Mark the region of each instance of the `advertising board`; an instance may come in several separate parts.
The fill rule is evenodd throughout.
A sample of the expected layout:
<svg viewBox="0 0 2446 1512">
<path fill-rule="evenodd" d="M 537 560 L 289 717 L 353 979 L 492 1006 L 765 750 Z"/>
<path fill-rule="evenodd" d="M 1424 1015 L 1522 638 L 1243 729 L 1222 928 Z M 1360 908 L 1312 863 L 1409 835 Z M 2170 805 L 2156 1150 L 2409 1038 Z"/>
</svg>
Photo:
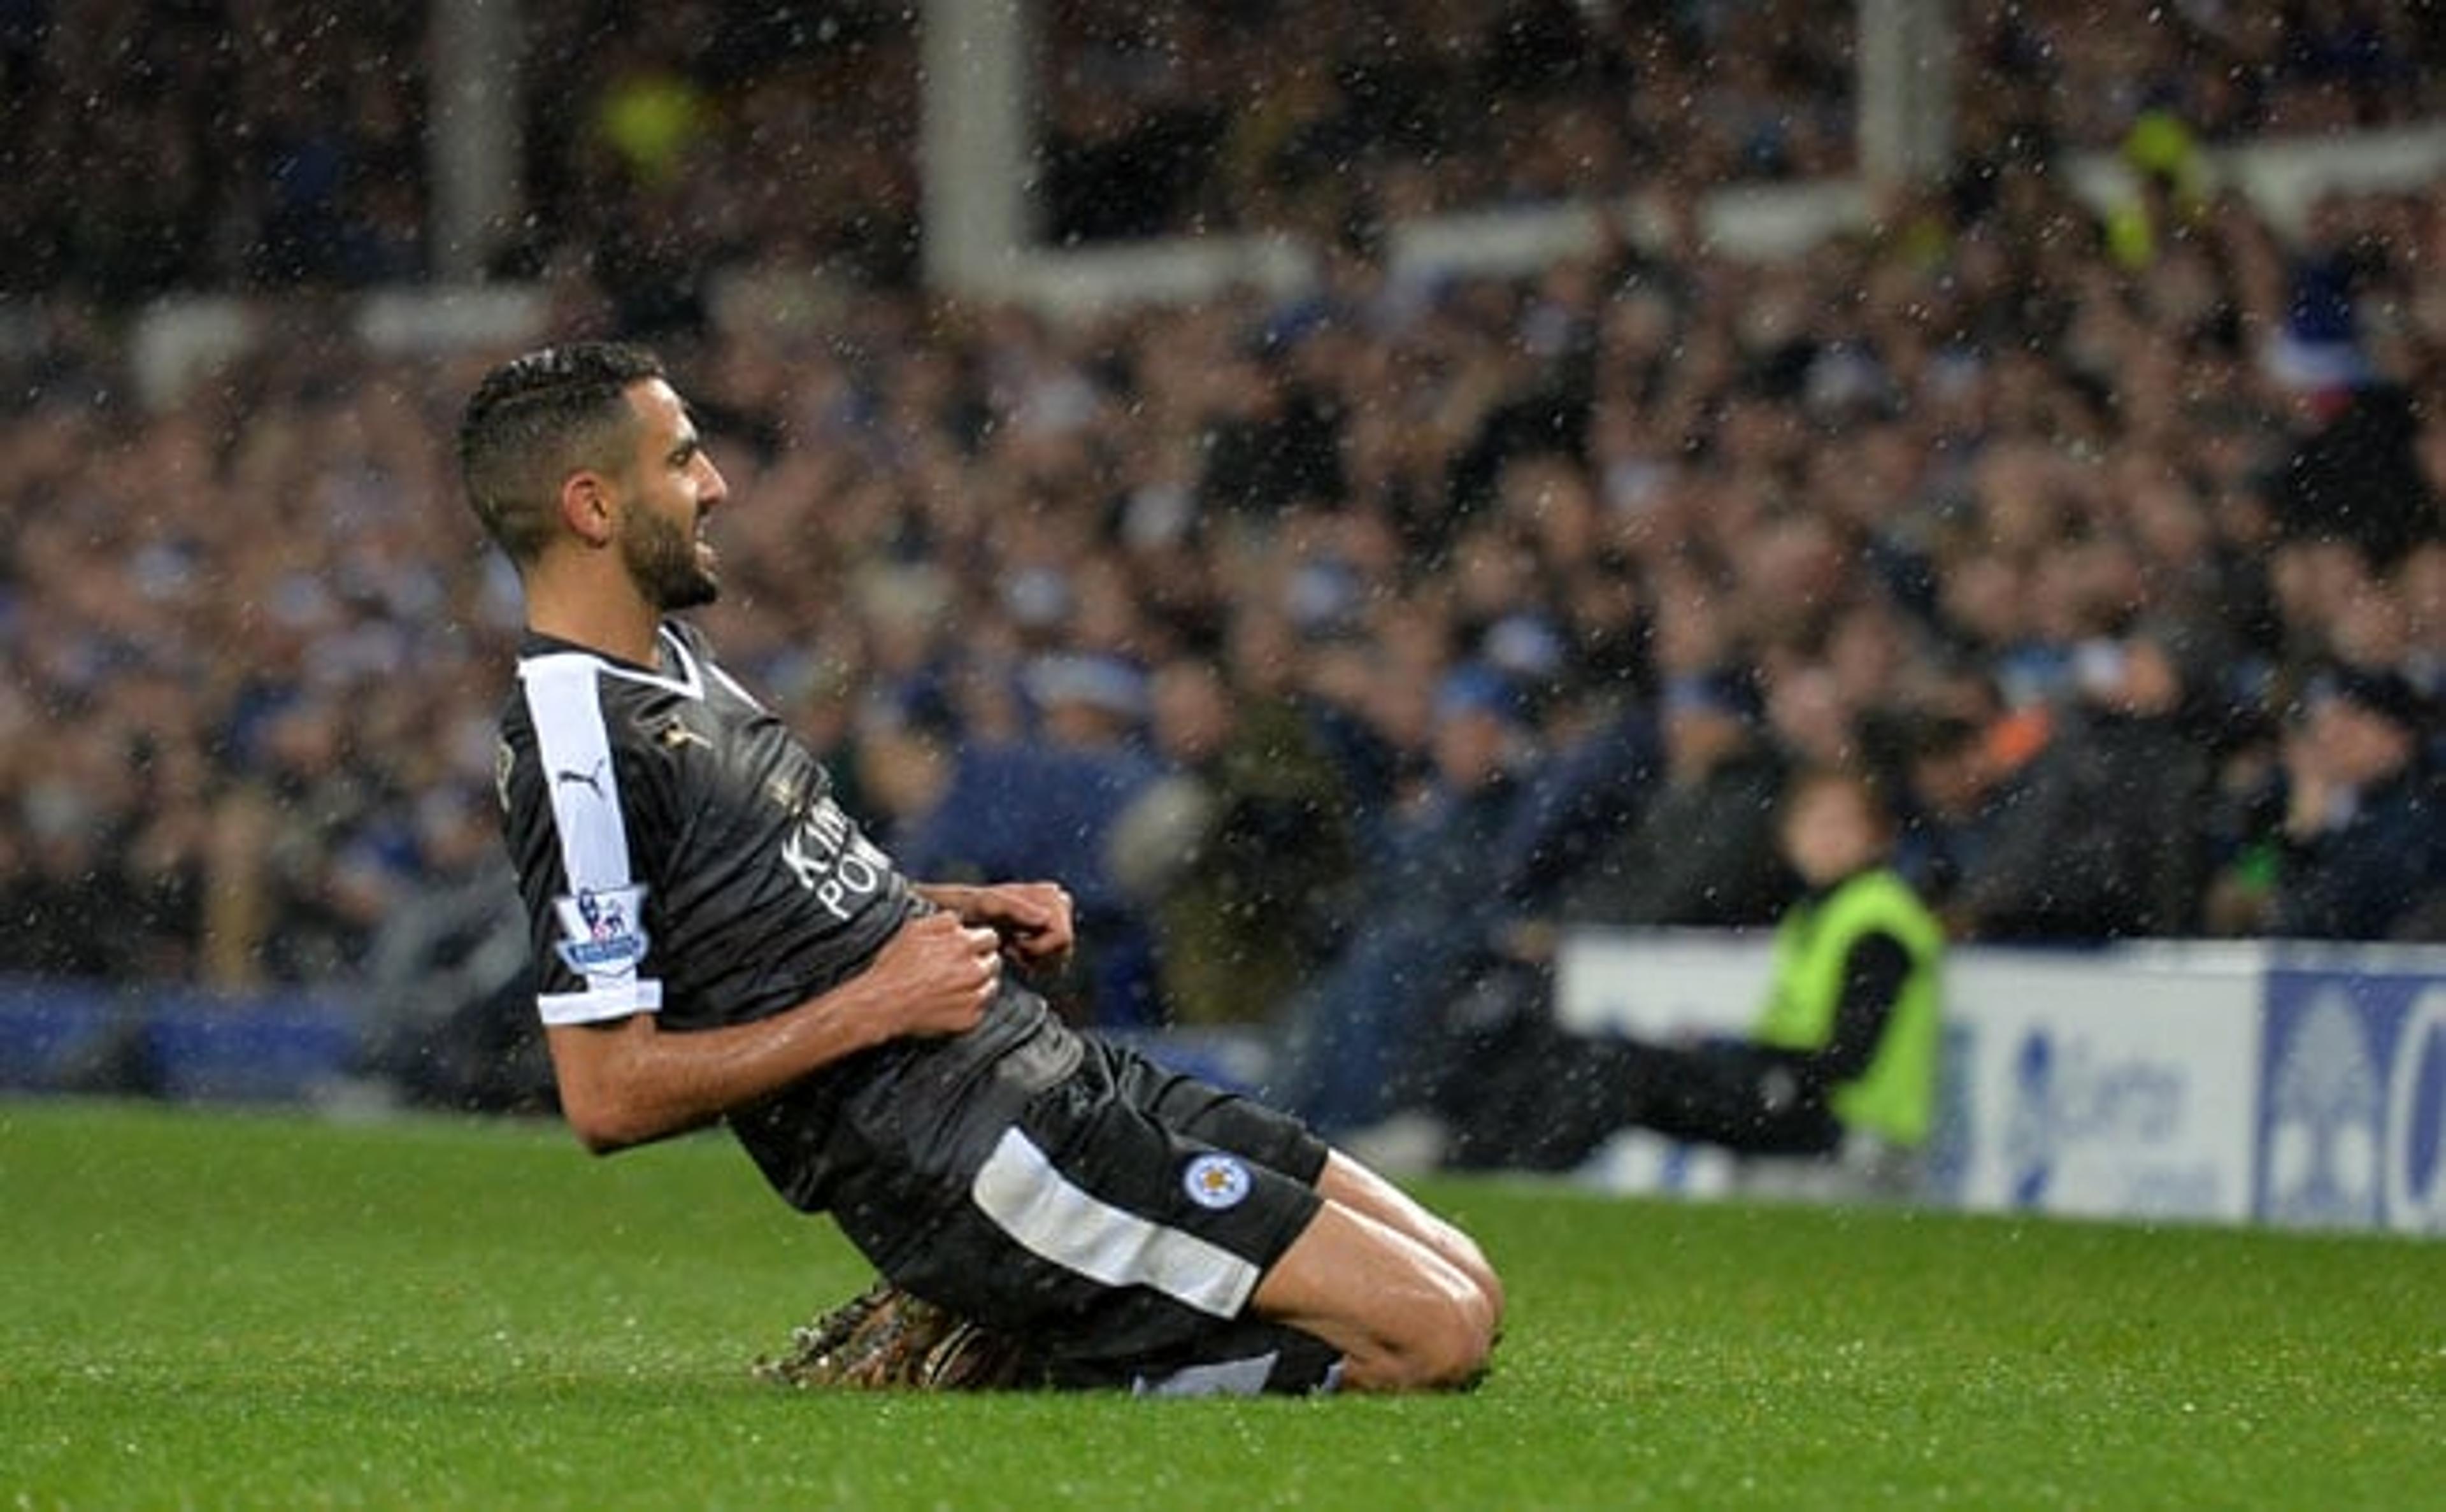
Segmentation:
<svg viewBox="0 0 2446 1512">
<path fill-rule="evenodd" d="M 2255 951 L 2069 953 L 1991 950 L 1957 953 L 1947 975 L 1948 1017 L 1964 1040 L 1947 1069 L 1965 1082 L 1954 1106 L 1963 1121 L 1949 1201 L 1972 1208 L 2147 1219 L 2242 1221 L 2252 1209 L 2251 1156 L 2259 1052 L 2255 1025 L 2261 971 Z"/>
<path fill-rule="evenodd" d="M 2298 964 L 2281 961 L 2267 977 L 2256 1135 L 2254 1217 L 2287 1226 L 2377 1226 L 2427 1236 L 2446 1233 L 2446 967 L 2371 962 Z"/>
</svg>

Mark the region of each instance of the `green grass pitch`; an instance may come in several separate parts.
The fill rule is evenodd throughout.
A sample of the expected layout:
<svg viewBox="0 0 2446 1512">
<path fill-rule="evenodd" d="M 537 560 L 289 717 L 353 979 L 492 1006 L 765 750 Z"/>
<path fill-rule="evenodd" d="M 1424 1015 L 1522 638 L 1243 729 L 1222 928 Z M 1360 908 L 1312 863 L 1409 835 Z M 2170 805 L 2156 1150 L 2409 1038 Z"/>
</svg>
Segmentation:
<svg viewBox="0 0 2446 1512">
<path fill-rule="evenodd" d="M 1140 1402 L 1118 1397 L 884 1397 L 784 1393 L 748 1379 L 746 1361 L 867 1278 L 828 1223 L 789 1215 L 724 1140 L 706 1136 L 594 1163 L 554 1128 L 416 1119 L 361 1124 L 62 1102 L 0 1102 L 0 1507 L 856 1508 L 2391 1507 L 2446 1504 L 2446 1245 L 2392 1239 L 1614 1200 L 1531 1182 L 1433 1182 L 1424 1194 L 1479 1234 L 1510 1281 L 1514 1309 L 1493 1378 L 1474 1395 L 1397 1400 Z"/>
</svg>

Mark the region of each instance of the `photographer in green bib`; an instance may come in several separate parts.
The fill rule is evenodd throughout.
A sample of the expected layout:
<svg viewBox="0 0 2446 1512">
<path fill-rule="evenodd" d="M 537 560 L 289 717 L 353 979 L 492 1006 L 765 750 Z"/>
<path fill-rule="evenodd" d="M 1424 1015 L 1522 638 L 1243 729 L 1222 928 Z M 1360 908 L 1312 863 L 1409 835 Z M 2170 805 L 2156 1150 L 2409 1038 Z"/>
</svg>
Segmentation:
<svg viewBox="0 0 2446 1512">
<path fill-rule="evenodd" d="M 1803 889 L 1777 922 L 1765 1007 L 1746 1036 L 1680 1043 L 1566 1034 L 1547 1023 L 1524 1045 L 1515 1037 L 1506 1053 L 1478 1062 L 1485 1073 L 1454 1111 L 1445 1165 L 1562 1169 L 1580 1164 L 1612 1134 L 1633 1127 L 1752 1156 L 1790 1156 L 1907 1171 L 1931 1128 L 1941 1035 L 1940 978 L 1947 943 L 1942 925 L 1891 865 L 1895 821 L 1876 781 L 1850 769 L 1816 768 L 1797 772 L 1783 788 L 1778 843 Z"/>
<path fill-rule="evenodd" d="M 1893 840 L 1892 817 L 1870 782 L 1851 773 L 1806 773 L 1787 789 L 1781 836 L 1784 854 L 1808 889 L 1777 924 L 1769 1000 L 1745 1052 L 1758 1066 L 1787 1069 L 1802 1089 L 1787 1127 L 1799 1152 L 1816 1152 L 1847 1130 L 1864 1131 L 1892 1146 L 1916 1148 L 1929 1132 L 1941 1027 L 1938 990 L 1946 937 L 1940 923 L 1889 863 Z M 1777 1120 L 1769 1113 L 1757 1126 L 1762 1148 L 1778 1145 Z M 1833 1129 L 1814 1121 L 1808 1110 L 1818 1105 L 1833 1118 Z M 1739 1129 L 1732 1138 L 1703 1135 L 1740 1148 Z"/>
</svg>

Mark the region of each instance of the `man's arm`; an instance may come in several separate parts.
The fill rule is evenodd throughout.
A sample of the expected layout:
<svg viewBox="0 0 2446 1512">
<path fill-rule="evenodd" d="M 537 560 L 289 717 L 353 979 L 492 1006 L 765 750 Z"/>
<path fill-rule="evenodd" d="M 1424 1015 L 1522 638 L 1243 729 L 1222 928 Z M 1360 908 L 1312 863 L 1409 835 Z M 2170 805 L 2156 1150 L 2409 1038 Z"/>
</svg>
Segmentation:
<svg viewBox="0 0 2446 1512">
<path fill-rule="evenodd" d="M 1896 936 L 1880 929 L 1867 934 L 1854 943 L 1845 960 L 1842 986 L 1828 1043 L 1815 1050 L 1795 1054 L 1790 1063 L 1820 1089 L 1830 1089 L 1863 1075 L 1873 1059 L 1914 964 L 1908 949 Z"/>
<path fill-rule="evenodd" d="M 566 1120 L 588 1150 L 602 1155 L 706 1125 L 841 1058 L 899 1036 L 957 1035 L 976 1025 L 999 985 L 1002 940 L 991 928 L 968 926 L 948 913 L 912 919 L 892 937 L 866 970 L 839 986 L 763 1020 L 705 1031 L 666 1033 L 649 1013 L 608 1023 L 548 1026 L 547 1036 Z"/>
</svg>

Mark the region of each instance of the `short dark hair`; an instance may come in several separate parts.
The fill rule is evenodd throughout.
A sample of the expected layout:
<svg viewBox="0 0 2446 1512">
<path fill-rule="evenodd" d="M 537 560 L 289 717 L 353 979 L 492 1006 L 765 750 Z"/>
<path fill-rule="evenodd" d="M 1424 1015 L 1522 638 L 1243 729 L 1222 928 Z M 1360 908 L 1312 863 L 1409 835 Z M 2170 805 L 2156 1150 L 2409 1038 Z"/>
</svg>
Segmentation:
<svg viewBox="0 0 2446 1512">
<path fill-rule="evenodd" d="M 631 384 L 665 376 L 661 359 L 644 347 L 612 342 L 585 342 L 540 348 L 502 364 L 487 374 L 466 402 L 458 433 L 459 460 L 471 505 L 489 536 L 520 567 L 535 561 L 553 535 L 557 490 L 572 467 L 612 464 L 605 444 L 624 434 L 635 416 L 626 395 Z"/>
</svg>

